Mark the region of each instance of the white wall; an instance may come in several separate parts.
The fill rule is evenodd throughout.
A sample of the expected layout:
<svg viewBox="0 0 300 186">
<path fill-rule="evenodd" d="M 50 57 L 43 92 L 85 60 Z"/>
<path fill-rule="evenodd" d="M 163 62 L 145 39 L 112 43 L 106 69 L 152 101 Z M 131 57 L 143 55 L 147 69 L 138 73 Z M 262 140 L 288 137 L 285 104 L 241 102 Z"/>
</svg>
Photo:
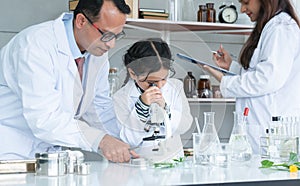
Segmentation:
<svg viewBox="0 0 300 186">
<path fill-rule="evenodd" d="M 1 18 L 0 21 L 0 48 L 6 44 L 13 36 L 21 30 L 28 26 L 58 17 L 61 13 L 68 10 L 68 0 L 1 0 L 0 13 Z"/>
<path fill-rule="evenodd" d="M 292 0 L 296 9 L 296 10 L 298 14 L 299 17 L 300 15 L 300 0 Z"/>
</svg>

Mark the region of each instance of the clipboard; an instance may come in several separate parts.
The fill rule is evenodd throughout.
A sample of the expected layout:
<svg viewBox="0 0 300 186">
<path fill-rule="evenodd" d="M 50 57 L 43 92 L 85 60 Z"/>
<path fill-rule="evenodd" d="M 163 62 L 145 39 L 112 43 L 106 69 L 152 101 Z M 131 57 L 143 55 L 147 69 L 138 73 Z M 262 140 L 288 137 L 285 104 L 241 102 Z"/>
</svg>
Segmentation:
<svg viewBox="0 0 300 186">
<path fill-rule="evenodd" d="M 234 73 L 219 67 L 212 65 L 202 61 L 198 60 L 195 59 L 180 53 L 177 53 L 177 56 L 180 58 L 195 64 L 207 65 L 208 66 L 223 73 L 227 75 L 233 75 L 231 76 L 238 75 Z"/>
</svg>

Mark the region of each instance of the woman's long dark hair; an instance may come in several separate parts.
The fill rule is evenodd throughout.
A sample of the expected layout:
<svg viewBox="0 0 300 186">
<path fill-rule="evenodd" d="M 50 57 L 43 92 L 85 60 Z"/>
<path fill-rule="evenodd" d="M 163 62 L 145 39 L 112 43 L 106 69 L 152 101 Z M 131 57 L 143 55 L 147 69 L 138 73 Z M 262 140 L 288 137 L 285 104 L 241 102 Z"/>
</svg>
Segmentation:
<svg viewBox="0 0 300 186">
<path fill-rule="evenodd" d="M 243 68 L 247 70 L 249 67 L 250 61 L 255 49 L 256 49 L 263 29 L 267 22 L 274 16 L 275 16 L 278 11 L 286 12 L 288 14 L 296 21 L 300 29 L 300 22 L 298 17 L 297 16 L 296 12 L 291 3 L 290 0 L 260 0 L 261 6 L 256 25 L 253 31 L 246 42 L 243 48 L 242 49 L 239 61 L 240 61 Z"/>
<path fill-rule="evenodd" d="M 160 38 L 150 38 L 148 39 L 139 41 L 135 43 L 129 48 L 124 56 L 123 60 L 126 67 L 132 69 L 136 76 L 140 76 L 141 75 L 146 76 L 145 81 L 149 74 L 158 71 L 162 68 L 169 70 L 175 75 L 175 71 L 173 67 L 172 55 L 169 47 L 167 43 Z M 125 80 L 124 85 L 128 82 L 130 75 L 127 69 L 127 75 Z"/>
</svg>

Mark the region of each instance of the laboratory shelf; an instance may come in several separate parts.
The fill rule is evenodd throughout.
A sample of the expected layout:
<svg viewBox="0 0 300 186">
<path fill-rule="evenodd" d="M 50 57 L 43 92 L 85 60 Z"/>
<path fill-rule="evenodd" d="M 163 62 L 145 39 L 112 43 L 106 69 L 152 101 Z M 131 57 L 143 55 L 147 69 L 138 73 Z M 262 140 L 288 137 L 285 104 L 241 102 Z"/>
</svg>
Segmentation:
<svg viewBox="0 0 300 186">
<path fill-rule="evenodd" d="M 125 27 L 128 28 L 134 28 L 138 29 L 142 28 L 157 31 L 183 32 L 186 31 L 198 31 L 210 33 L 227 34 L 236 34 L 249 35 L 253 29 L 253 25 L 232 24 L 218 23 L 201 22 L 181 21 L 160 20 L 150 19 L 137 19 L 127 18 L 126 24 Z"/>
<path fill-rule="evenodd" d="M 235 98 L 188 98 L 188 102 L 191 103 L 235 103 Z"/>
</svg>

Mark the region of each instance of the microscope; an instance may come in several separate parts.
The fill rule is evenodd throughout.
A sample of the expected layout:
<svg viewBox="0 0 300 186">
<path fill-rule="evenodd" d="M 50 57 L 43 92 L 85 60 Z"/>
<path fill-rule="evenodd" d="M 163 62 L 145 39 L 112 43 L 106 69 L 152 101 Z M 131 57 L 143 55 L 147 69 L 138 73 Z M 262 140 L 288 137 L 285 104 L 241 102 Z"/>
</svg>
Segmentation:
<svg viewBox="0 0 300 186">
<path fill-rule="evenodd" d="M 165 135 L 159 135 L 160 131 L 160 127 L 161 123 L 163 123 L 165 119 L 165 110 L 161 107 L 160 107 L 158 103 L 151 103 L 149 110 L 149 113 L 150 117 L 146 123 L 144 127 L 144 129 L 147 133 L 148 132 L 153 128 L 153 135 L 149 137 L 143 138 L 143 141 L 150 141 L 158 139 L 164 139 L 165 137 Z M 154 83 L 149 86 L 157 86 Z"/>
<path fill-rule="evenodd" d="M 152 136 L 147 137 L 143 138 L 144 142 L 148 141 L 153 143 L 153 146 L 148 146 L 145 152 L 147 152 L 145 156 L 153 162 L 163 162 L 168 161 L 173 158 L 177 156 L 183 147 L 182 146 L 180 135 L 173 136 L 171 131 L 169 118 L 164 108 L 160 107 L 158 103 L 151 103 L 149 110 L 149 117 L 143 129 L 147 132 L 153 132 Z M 162 126 L 161 127 L 162 122 L 164 125 L 164 135 L 162 135 L 160 130 Z M 153 84 L 149 86 L 157 86 Z"/>
</svg>

